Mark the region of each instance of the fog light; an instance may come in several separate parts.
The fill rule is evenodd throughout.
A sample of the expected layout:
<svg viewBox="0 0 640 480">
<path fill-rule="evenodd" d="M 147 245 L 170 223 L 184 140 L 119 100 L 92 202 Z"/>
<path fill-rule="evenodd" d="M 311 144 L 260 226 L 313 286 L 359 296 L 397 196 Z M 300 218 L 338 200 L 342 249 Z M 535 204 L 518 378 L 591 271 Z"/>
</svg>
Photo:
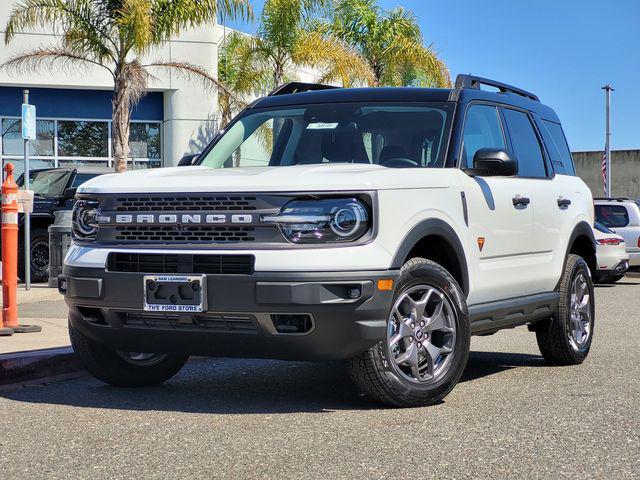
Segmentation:
<svg viewBox="0 0 640 480">
<path fill-rule="evenodd" d="M 67 293 L 68 286 L 68 282 L 66 278 L 58 278 L 58 289 L 60 293 L 65 294 Z"/>
<path fill-rule="evenodd" d="M 350 288 L 347 293 L 349 298 L 354 300 L 360 298 L 361 294 L 361 290 L 358 288 Z"/>
</svg>

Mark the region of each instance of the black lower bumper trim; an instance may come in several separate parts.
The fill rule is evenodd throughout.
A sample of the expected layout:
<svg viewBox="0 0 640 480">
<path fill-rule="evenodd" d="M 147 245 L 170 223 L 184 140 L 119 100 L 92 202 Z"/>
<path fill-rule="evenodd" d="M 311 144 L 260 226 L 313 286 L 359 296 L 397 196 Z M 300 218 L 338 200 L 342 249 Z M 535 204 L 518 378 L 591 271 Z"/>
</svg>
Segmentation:
<svg viewBox="0 0 640 480">
<path fill-rule="evenodd" d="M 143 274 L 111 272 L 100 269 L 65 267 L 61 280 L 66 280 L 66 301 L 69 306 L 71 324 L 87 336 L 116 350 L 253 358 L 272 358 L 290 360 L 328 360 L 349 358 L 365 350 L 384 338 L 388 313 L 393 299 L 393 291 L 380 291 L 375 287 L 379 279 L 397 279 L 399 271 L 304 273 L 300 272 L 276 273 L 257 272 L 252 275 L 207 275 L 207 311 L 202 313 L 173 313 L 147 312 L 143 310 Z"/>
<path fill-rule="evenodd" d="M 625 273 L 629 268 L 629 260 L 623 260 L 617 264 L 614 268 L 606 270 L 602 269 L 597 270 L 597 274 L 602 277 L 607 276 L 621 275 Z"/>
</svg>

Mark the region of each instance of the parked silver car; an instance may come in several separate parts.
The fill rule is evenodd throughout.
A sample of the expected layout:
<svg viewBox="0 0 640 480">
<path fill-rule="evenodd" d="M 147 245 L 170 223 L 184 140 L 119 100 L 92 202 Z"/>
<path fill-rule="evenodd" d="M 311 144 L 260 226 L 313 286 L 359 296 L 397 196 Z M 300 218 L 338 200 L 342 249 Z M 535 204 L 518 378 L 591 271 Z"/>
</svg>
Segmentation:
<svg viewBox="0 0 640 480">
<path fill-rule="evenodd" d="M 595 222 L 594 227 L 594 235 L 596 242 L 597 269 L 593 279 L 599 283 L 613 283 L 623 278 L 625 273 L 629 267 L 629 255 L 626 251 L 626 246 L 623 237 L 615 233 L 600 223 Z"/>
<path fill-rule="evenodd" d="M 623 237 L 626 245 L 626 250 L 629 255 L 629 262 L 630 268 L 640 268 L 640 208 L 635 201 L 625 198 L 615 198 L 601 199 L 599 198 L 594 200 L 595 216 L 595 220 L 609 229 Z"/>
</svg>

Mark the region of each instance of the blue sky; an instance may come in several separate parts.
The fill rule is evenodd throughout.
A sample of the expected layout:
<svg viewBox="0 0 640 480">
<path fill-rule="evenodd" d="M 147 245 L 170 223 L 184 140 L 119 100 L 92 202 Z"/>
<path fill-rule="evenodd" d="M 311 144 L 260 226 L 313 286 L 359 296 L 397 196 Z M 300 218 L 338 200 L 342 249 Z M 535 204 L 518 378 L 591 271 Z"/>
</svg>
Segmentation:
<svg viewBox="0 0 640 480">
<path fill-rule="evenodd" d="M 534 92 L 547 104 L 554 108 L 562 120 L 572 151 L 601 150 L 604 145 L 604 94 L 600 87 L 608 82 L 617 88 L 612 97 L 612 149 L 640 148 L 640 0 L 461 0 L 453 1 L 419 0 L 379 0 L 384 9 L 400 5 L 413 11 L 420 21 L 427 43 L 431 43 L 448 65 L 453 78 L 457 73 L 471 73 L 513 84 Z M 255 31 L 255 25 L 228 22 L 228 26 L 249 32 Z M 253 0 L 252 4 L 258 15 L 262 7 L 263 0 Z"/>
</svg>

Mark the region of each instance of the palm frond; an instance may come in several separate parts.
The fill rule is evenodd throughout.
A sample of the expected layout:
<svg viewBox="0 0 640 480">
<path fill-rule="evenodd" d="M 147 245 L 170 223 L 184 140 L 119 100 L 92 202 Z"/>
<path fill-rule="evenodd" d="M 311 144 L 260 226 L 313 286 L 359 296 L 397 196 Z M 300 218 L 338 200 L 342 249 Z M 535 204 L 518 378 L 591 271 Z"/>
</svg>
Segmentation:
<svg viewBox="0 0 640 480">
<path fill-rule="evenodd" d="M 153 0 L 121 0 L 122 5 L 114 19 L 122 36 L 127 38 L 128 43 L 135 52 L 141 54 L 146 52 L 152 44 L 155 20 L 153 14 Z"/>
<path fill-rule="evenodd" d="M 153 39 L 153 44 L 159 44 L 178 34 L 185 28 L 192 28 L 216 21 L 218 14 L 230 19 L 253 19 L 253 11 L 249 0 L 154 0 L 151 13 L 154 20 Z"/>
<path fill-rule="evenodd" d="M 234 93 L 229 91 L 225 85 L 224 85 L 203 68 L 193 64 L 185 62 L 170 61 L 166 62 L 162 61 L 158 61 L 141 66 L 146 69 L 151 68 L 169 69 L 188 79 L 193 79 L 201 82 L 204 87 L 211 91 L 222 90 L 231 95 Z"/>
<path fill-rule="evenodd" d="M 51 48 L 42 48 L 27 52 L 18 53 L 3 63 L 0 67 L 20 73 L 28 73 L 42 67 L 52 70 L 67 69 L 72 69 L 81 65 L 95 65 L 105 69 L 113 76 L 114 72 L 111 68 L 96 61 L 66 49 L 53 47 Z"/>
<path fill-rule="evenodd" d="M 108 18 L 96 15 L 95 4 L 90 0 L 22 0 L 13 10 L 5 28 L 5 43 L 9 43 L 14 37 L 17 31 L 22 29 L 51 27 L 55 32 L 61 31 L 63 35 L 63 46 L 67 49 L 84 56 L 90 56 L 98 61 L 113 60 L 117 46 L 112 38 L 113 33 L 109 26 Z"/>
<path fill-rule="evenodd" d="M 326 35 L 322 35 L 318 32 L 302 32 L 292 54 L 292 59 L 295 64 L 309 66 L 323 72 L 321 82 L 340 82 L 344 86 L 350 86 L 358 81 L 368 84 L 372 84 L 374 80 L 372 71 L 368 64 L 357 52 L 335 37 Z"/>
</svg>

